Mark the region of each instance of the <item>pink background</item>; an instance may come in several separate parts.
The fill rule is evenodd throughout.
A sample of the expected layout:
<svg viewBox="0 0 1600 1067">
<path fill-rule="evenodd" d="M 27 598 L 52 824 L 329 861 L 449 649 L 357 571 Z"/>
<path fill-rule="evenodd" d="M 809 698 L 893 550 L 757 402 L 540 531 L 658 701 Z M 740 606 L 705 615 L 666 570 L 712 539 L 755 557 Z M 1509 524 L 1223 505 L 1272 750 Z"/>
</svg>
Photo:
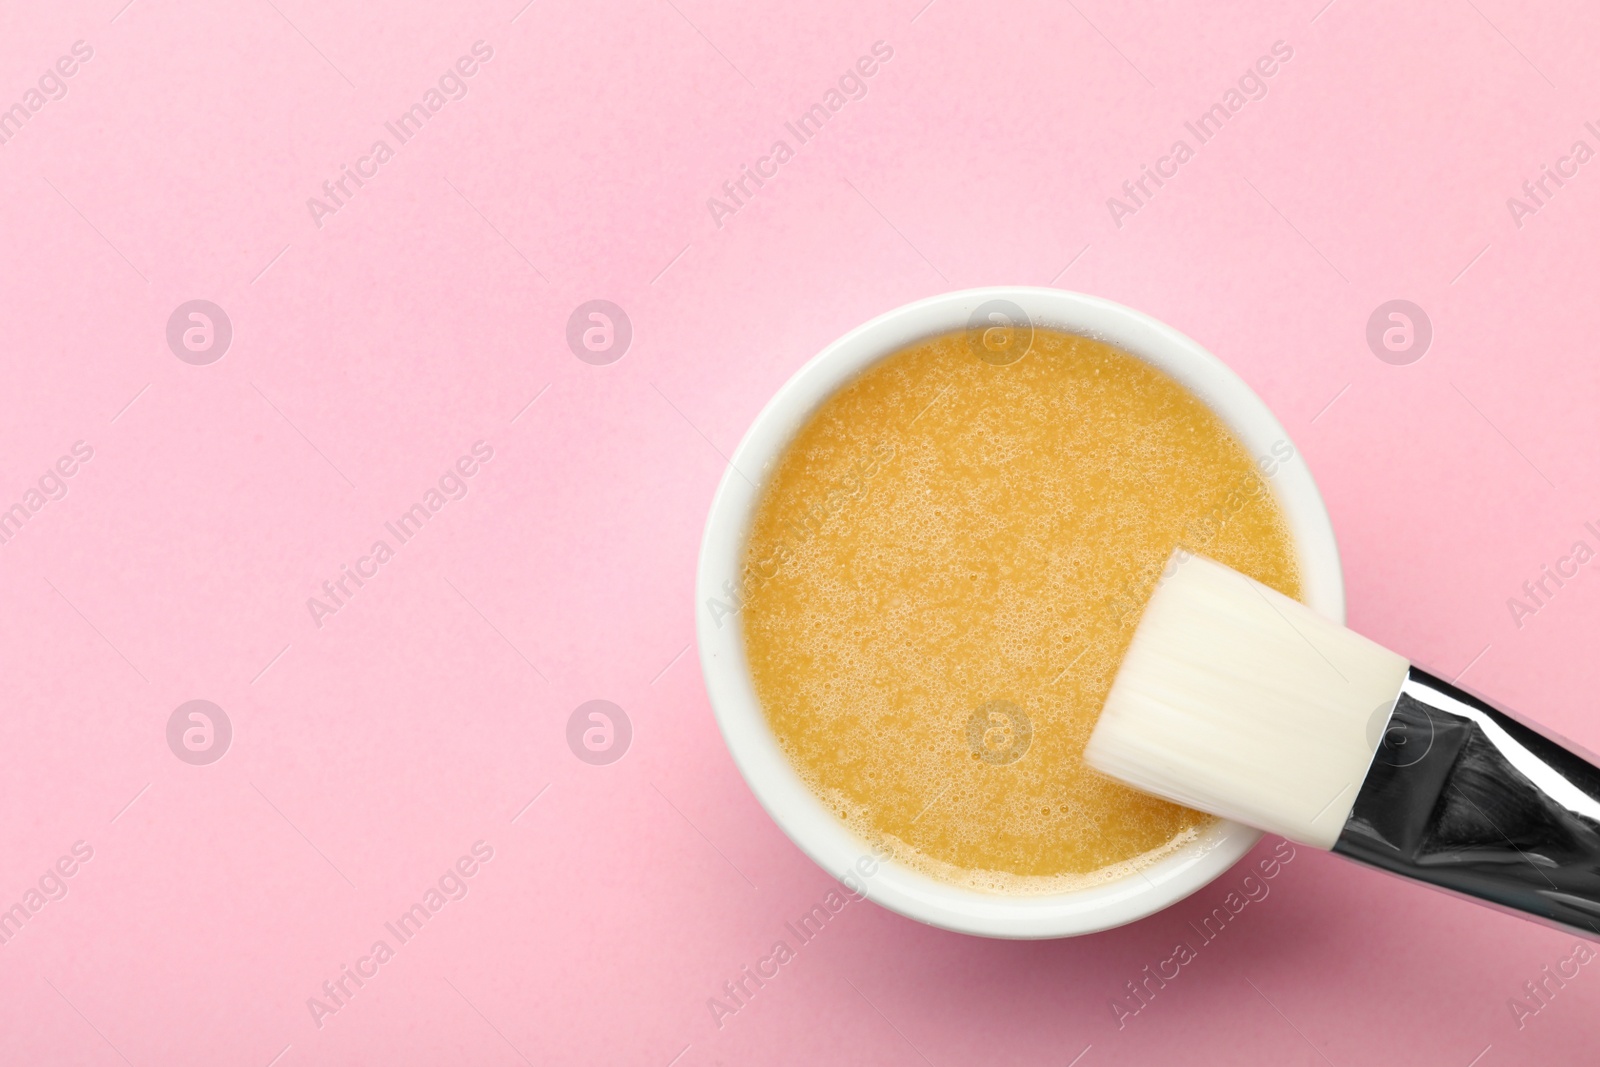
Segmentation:
<svg viewBox="0 0 1600 1067">
<path fill-rule="evenodd" d="M 17 502 L 80 439 L 95 454 L 1 549 L 0 906 L 19 901 L 78 840 L 94 854 L 0 951 L 0 1058 L 26 1064 L 1005 1063 L 1539 1064 L 1593 1062 L 1600 975 L 1589 965 L 1520 1029 L 1507 1000 L 1571 952 L 1572 938 L 1306 852 L 1122 1030 L 1109 1005 L 1239 882 L 1242 868 L 1153 919 L 1101 935 L 1044 943 L 998 943 L 927 929 L 869 904 L 851 905 L 719 1029 L 707 1006 L 832 884 L 766 818 L 731 765 L 708 708 L 692 647 L 691 585 L 700 528 L 726 455 L 777 386 L 830 339 L 883 310 L 940 291 L 989 283 L 1054 284 L 1123 301 L 1177 326 L 1234 366 L 1280 416 L 1314 467 L 1341 538 L 1354 626 L 1598 749 L 1600 565 L 1591 565 L 1519 629 L 1505 602 L 1600 520 L 1594 429 L 1594 237 L 1600 225 L 1600 162 L 1591 163 L 1518 228 L 1505 202 L 1600 120 L 1600 13 L 1578 0 L 1156 4 L 841 3 L 760 12 L 729 0 L 346 5 L 102 0 L 8 7 L 0 17 L 0 107 L 15 103 L 80 39 L 94 56 L 0 148 L 0 509 Z M 314 623 L 305 603 L 481 439 L 495 457 L 336 614 Z M 1280 39 L 1294 56 L 1137 214 L 1115 225 L 1106 203 Z M 894 55 L 795 158 L 718 228 L 706 204 L 881 39 Z M 319 1028 L 307 1004 L 480 839 L 495 852 L 452 901 Z M 1367 348 L 1368 315 L 1394 297 L 1422 305 L 1436 336 L 1420 362 L 1391 366 Z M 622 305 L 635 334 L 621 361 L 594 367 L 567 349 L 567 316 L 594 297 Z M 588 766 L 566 744 L 568 715 L 596 697 L 625 708 L 635 736 L 619 763 Z M 192 767 L 167 748 L 167 718 L 191 698 L 219 704 L 235 729 L 224 759 Z M 167 348 L 167 317 L 191 298 L 220 304 L 235 330 L 223 359 L 195 367 Z M 494 57 L 403 147 L 383 129 L 481 39 Z M 396 154 L 319 228 L 305 202 L 382 137 Z"/>
</svg>

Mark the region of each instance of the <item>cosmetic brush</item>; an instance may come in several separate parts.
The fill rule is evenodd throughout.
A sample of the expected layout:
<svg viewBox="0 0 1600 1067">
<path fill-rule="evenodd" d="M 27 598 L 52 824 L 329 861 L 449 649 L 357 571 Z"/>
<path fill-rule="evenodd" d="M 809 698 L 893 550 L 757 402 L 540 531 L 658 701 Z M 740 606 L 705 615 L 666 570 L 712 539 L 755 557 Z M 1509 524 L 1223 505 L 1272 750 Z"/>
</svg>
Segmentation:
<svg viewBox="0 0 1600 1067">
<path fill-rule="evenodd" d="M 1218 562 L 1176 551 L 1143 614 L 1083 756 L 1090 766 L 1135 788 L 1417 881 L 1594 938 L 1600 938 L 1600 770 L 1582 750 L 1423 670 L 1399 655 Z"/>
</svg>

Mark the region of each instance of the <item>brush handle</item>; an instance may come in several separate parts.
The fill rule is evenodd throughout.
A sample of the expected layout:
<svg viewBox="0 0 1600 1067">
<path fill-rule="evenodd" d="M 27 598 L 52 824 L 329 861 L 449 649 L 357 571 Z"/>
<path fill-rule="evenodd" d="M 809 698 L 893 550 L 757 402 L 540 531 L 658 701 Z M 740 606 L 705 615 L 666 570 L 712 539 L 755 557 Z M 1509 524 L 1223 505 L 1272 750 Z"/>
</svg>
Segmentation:
<svg viewBox="0 0 1600 1067">
<path fill-rule="evenodd" d="M 1378 868 L 1540 920 L 1600 940 L 1600 769 L 1586 756 L 1474 696 L 1413 666 L 1407 675 L 1370 768 L 1333 851 Z"/>
</svg>

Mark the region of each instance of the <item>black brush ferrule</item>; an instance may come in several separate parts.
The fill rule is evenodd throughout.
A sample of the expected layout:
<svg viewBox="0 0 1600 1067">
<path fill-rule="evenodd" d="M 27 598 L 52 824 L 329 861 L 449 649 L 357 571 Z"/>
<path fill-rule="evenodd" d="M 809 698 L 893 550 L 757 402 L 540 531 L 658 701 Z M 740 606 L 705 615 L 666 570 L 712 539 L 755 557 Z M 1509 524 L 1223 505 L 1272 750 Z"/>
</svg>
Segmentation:
<svg viewBox="0 0 1600 1067">
<path fill-rule="evenodd" d="M 1600 940 L 1600 770 L 1588 755 L 1535 729 L 1478 698 L 1413 666 L 1409 671 L 1371 765 L 1333 851 L 1378 868 Z"/>
</svg>

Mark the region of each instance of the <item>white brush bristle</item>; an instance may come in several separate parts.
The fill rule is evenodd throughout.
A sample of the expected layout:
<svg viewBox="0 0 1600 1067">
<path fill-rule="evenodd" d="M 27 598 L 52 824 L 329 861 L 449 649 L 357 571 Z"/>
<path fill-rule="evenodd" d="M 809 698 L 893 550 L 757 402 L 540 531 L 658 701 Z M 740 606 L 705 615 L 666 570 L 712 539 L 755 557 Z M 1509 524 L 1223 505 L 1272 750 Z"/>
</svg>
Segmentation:
<svg viewBox="0 0 1600 1067">
<path fill-rule="evenodd" d="M 1305 606 L 1221 564 L 1178 551 L 1147 606 L 1085 752 L 1085 760 L 1097 770 L 1147 792 L 1316 847 L 1331 849 L 1349 815 L 1409 666 L 1406 659 L 1321 616 Z"/>
</svg>

